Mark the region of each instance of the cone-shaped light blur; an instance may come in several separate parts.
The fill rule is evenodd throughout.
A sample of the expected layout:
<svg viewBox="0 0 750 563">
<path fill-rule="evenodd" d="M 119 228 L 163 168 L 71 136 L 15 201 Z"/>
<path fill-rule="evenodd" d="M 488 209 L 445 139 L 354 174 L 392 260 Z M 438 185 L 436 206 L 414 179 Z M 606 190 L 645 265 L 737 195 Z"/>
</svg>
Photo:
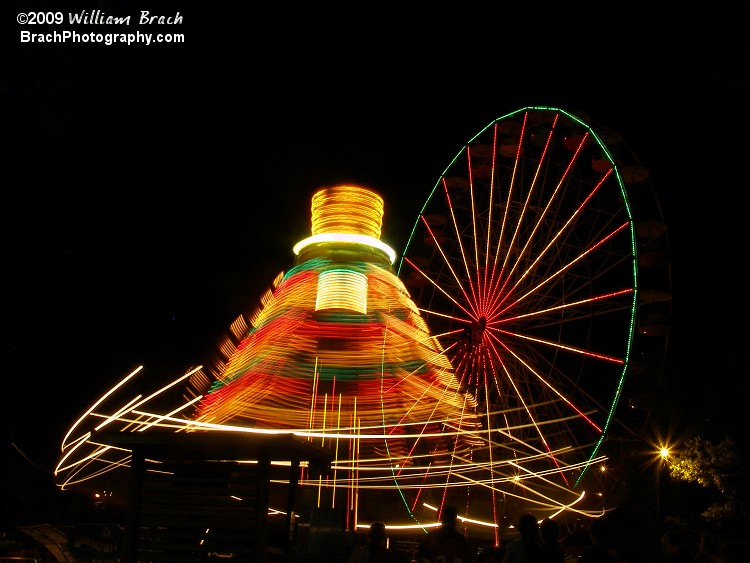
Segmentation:
<svg viewBox="0 0 750 563">
<path fill-rule="evenodd" d="M 356 486 L 355 473 L 367 469 L 371 487 L 392 489 L 398 483 L 397 468 L 406 481 L 405 467 L 449 466 L 451 454 L 469 456 L 473 432 L 480 430 L 473 398 L 460 390 L 450 364 L 436 338 L 431 335 L 402 282 L 391 270 L 380 246 L 359 236 L 379 240 L 384 201 L 371 190 L 350 186 L 319 190 L 312 199 L 312 233 L 339 237 L 301 247 L 296 265 L 284 276 L 217 379 L 198 407 L 197 422 L 271 429 L 294 430 L 325 446 L 335 441 L 338 453 L 337 466 L 343 470 L 339 482 Z"/>
</svg>

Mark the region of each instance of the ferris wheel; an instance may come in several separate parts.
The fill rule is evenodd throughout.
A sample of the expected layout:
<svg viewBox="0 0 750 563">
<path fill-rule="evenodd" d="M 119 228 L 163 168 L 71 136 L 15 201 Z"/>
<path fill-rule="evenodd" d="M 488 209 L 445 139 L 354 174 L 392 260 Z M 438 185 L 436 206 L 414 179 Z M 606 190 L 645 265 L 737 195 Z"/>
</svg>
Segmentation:
<svg viewBox="0 0 750 563">
<path fill-rule="evenodd" d="M 410 234 L 398 271 L 419 309 L 451 361 L 462 388 L 476 398 L 490 444 L 493 467 L 509 466 L 520 475 L 545 475 L 545 487 L 556 479 L 561 490 L 573 491 L 592 465 L 603 462 L 602 444 L 613 421 L 630 370 L 657 362 L 666 347 L 669 312 L 669 277 L 661 211 L 647 184 L 648 173 L 616 132 L 587 123 L 589 117 L 550 107 L 526 107 L 493 120 L 461 149 L 442 174 L 424 204 Z M 645 267 L 650 286 L 640 288 Z"/>
</svg>

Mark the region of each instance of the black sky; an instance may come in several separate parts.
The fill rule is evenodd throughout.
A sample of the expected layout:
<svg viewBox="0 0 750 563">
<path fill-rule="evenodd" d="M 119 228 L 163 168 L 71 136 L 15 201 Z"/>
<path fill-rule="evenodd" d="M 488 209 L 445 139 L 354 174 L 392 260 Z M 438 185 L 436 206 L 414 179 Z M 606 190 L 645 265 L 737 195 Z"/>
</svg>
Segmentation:
<svg viewBox="0 0 750 563">
<path fill-rule="evenodd" d="M 277 273 L 293 265 L 292 245 L 309 235 L 310 198 L 317 188 L 350 181 L 376 188 L 386 199 L 383 240 L 401 252 L 423 201 L 460 147 L 492 120 L 522 107 L 538 104 L 585 112 L 592 120 L 620 132 L 651 173 L 670 231 L 674 302 L 670 349 L 671 377 L 711 402 L 728 401 L 730 415 L 747 380 L 747 366 L 739 361 L 748 320 L 743 281 L 747 234 L 746 202 L 750 79 L 747 49 L 729 32 L 710 39 L 691 28 L 667 33 L 643 22 L 616 30 L 604 19 L 593 29 L 577 20 L 530 24 L 528 17 L 487 25 L 479 15 L 466 23 L 447 16 L 430 25 L 399 16 L 334 21 L 319 12 L 317 19 L 260 16 L 248 8 L 181 7 L 185 25 L 167 31 L 185 33 L 184 45 L 22 45 L 17 25 L 4 63 L 5 198 L 6 298 L 5 375 L 7 411 L 13 439 L 41 465 L 51 468 L 62 432 L 104 390 L 140 363 L 170 377 L 203 360 L 225 328 L 238 314 L 254 306 Z M 137 15 L 139 11 L 114 1 L 81 7 Z M 60 9 L 60 3 L 16 2 L 17 10 Z"/>
</svg>

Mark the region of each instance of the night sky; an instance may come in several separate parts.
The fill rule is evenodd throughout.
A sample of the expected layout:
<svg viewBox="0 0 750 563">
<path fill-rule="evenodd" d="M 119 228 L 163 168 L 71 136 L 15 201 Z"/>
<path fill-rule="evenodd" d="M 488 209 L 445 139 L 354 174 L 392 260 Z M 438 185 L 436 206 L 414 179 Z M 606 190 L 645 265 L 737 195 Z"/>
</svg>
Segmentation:
<svg viewBox="0 0 750 563">
<path fill-rule="evenodd" d="M 256 305 L 277 274 L 293 265 L 292 245 L 310 234 L 310 198 L 318 188 L 351 181 L 380 191 L 386 202 L 382 239 L 401 253 L 421 207 L 443 170 L 465 143 L 495 118 L 536 103 L 585 113 L 594 121 L 620 132 L 651 173 L 669 228 L 673 282 L 673 328 L 669 343 L 670 378 L 689 393 L 699 419 L 722 404 L 722 424 L 735 433 L 749 370 L 740 359 L 748 317 L 744 288 L 747 224 L 746 202 L 750 79 L 748 51 L 731 32 L 708 37 L 685 28 L 665 37 L 654 24 L 613 29 L 603 21 L 595 33 L 576 20 L 541 27 L 522 18 L 489 28 L 479 14 L 462 23 L 445 14 L 439 26 L 399 17 L 374 17 L 336 24 L 321 12 L 313 22 L 300 13 L 295 20 L 210 8 L 181 8 L 185 23 L 166 30 L 153 25 L 140 31 L 185 33 L 185 45 L 22 45 L 16 23 L 3 82 L 5 198 L 3 229 L 6 268 L 5 397 L 11 440 L 41 467 L 52 469 L 62 435 L 78 415 L 114 383 L 139 364 L 168 380 L 205 359 L 233 318 Z M 101 0 L 78 8 L 137 16 L 139 9 Z M 33 9 L 60 9 L 60 3 L 36 2 Z M 19 11 L 30 11 L 32 3 L 15 2 Z M 153 13 L 174 14 L 154 4 Z"/>
</svg>

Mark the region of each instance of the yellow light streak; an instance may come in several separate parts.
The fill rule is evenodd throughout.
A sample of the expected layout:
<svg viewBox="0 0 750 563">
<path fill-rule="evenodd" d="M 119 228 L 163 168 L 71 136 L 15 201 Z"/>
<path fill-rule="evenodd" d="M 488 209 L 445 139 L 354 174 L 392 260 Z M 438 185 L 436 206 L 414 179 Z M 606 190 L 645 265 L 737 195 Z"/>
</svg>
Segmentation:
<svg viewBox="0 0 750 563">
<path fill-rule="evenodd" d="M 366 235 L 346 233 L 321 233 L 304 239 L 294 245 L 293 250 L 294 254 L 299 256 L 304 249 L 321 244 L 339 243 L 357 245 L 361 245 L 384 253 L 392 265 L 397 257 L 395 250 L 385 243 L 375 238 Z"/>
<path fill-rule="evenodd" d="M 88 410 L 84 412 L 78 420 L 73 424 L 64 437 L 62 441 L 62 450 L 64 451 L 67 446 L 67 441 L 73 432 L 84 419 L 95 409 L 117 390 L 125 384 L 129 380 L 142 370 L 144 366 L 140 366 L 132 372 L 114 386 L 92 405 Z"/>
</svg>

